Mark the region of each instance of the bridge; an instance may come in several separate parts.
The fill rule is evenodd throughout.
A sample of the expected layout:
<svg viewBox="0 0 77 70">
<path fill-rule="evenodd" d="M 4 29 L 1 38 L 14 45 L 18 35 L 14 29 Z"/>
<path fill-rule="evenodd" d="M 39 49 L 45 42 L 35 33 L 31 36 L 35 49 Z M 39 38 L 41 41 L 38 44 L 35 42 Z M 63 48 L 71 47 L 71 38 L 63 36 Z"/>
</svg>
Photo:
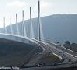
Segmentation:
<svg viewBox="0 0 77 70">
<path fill-rule="evenodd" d="M 40 1 L 38 0 L 38 29 L 37 27 L 38 33 L 38 39 L 35 39 L 34 33 L 33 30 L 32 19 L 31 14 L 32 16 L 31 10 L 31 6 L 30 9 L 30 26 L 31 24 L 30 28 L 31 26 L 30 30 L 31 28 L 30 34 L 30 38 L 28 37 L 27 36 L 26 30 L 24 24 L 25 24 L 24 19 L 24 9 L 22 12 L 22 17 L 23 15 L 22 19 L 22 23 L 23 21 L 22 26 L 22 35 L 19 34 L 19 30 L 17 20 L 17 19 L 18 18 L 16 13 L 16 25 L 17 33 L 15 34 L 13 34 L 13 29 L 11 25 L 10 27 L 11 33 L 8 33 L 6 28 L 5 25 L 5 17 L 4 20 L 4 33 L 0 33 L 0 38 L 2 38 L 15 41 L 20 42 L 31 44 L 35 44 L 40 45 L 40 46 L 43 50 L 42 53 L 48 52 L 52 52 L 53 54 L 57 56 L 61 59 L 64 59 L 64 62 L 71 62 L 69 61 L 73 62 L 77 61 L 77 58 L 75 57 L 73 52 L 68 50 L 62 46 L 58 46 L 57 44 L 52 42 L 50 43 L 45 42 L 43 35 L 42 28 L 42 26 L 40 16 Z"/>
</svg>

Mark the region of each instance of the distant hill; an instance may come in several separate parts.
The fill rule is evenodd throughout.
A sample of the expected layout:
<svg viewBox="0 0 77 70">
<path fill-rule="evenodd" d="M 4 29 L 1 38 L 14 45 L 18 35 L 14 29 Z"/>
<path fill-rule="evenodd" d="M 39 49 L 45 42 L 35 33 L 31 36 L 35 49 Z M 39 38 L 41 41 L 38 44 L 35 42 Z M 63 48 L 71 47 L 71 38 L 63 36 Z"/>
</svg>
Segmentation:
<svg viewBox="0 0 77 70">
<path fill-rule="evenodd" d="M 46 41 L 47 40 L 48 40 L 56 42 L 56 41 L 63 42 L 68 40 L 68 41 L 77 43 L 77 14 L 54 14 L 54 15 L 43 17 L 41 17 L 41 22 L 43 26 L 43 33 Z M 36 39 L 37 37 L 37 18 L 33 18 L 32 21 L 35 35 Z M 30 37 L 30 33 L 29 35 L 30 31 L 30 20 L 26 20 L 25 23 L 25 25 L 27 32 L 28 37 Z M 22 27 L 21 26 L 22 22 L 19 22 L 21 23 L 17 23 L 19 24 L 19 29 L 21 35 L 22 33 L 22 28 L 21 30 Z M 14 25 L 16 24 L 12 25 L 13 29 L 13 32 L 16 33 L 16 27 L 15 29 L 16 25 Z M 8 26 L 7 28 L 9 33 L 10 33 L 10 29 L 9 28 L 11 27 Z"/>
</svg>

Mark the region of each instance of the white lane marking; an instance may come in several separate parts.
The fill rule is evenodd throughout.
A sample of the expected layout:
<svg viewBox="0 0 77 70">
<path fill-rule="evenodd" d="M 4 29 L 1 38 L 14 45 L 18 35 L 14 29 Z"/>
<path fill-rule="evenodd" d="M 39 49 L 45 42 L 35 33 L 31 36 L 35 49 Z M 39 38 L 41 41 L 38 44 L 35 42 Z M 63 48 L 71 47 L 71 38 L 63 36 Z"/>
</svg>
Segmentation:
<svg viewBox="0 0 77 70">
<path fill-rule="evenodd" d="M 73 57 L 73 55 L 69 53 L 65 52 L 65 54 L 66 54 Z"/>
<path fill-rule="evenodd" d="M 68 49 L 66 50 L 70 50 L 68 51 L 73 52 L 72 50 Z"/>
<path fill-rule="evenodd" d="M 62 58 L 62 57 L 58 55 L 53 52 L 52 54 L 60 58 L 61 60 Z"/>
</svg>

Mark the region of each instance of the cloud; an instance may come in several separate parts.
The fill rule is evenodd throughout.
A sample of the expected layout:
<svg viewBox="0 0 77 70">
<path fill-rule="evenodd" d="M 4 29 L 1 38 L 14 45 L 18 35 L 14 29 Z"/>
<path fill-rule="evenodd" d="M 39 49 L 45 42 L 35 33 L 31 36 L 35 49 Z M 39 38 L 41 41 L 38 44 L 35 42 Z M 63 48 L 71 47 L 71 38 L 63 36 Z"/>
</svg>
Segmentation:
<svg viewBox="0 0 77 70">
<path fill-rule="evenodd" d="M 51 3 L 43 1 L 41 3 L 41 7 L 46 8 L 52 5 L 51 4 Z"/>
<path fill-rule="evenodd" d="M 13 8 L 17 7 L 15 8 L 20 8 L 24 7 L 27 3 L 26 2 L 18 1 L 15 1 L 7 3 L 7 6 L 10 7 L 15 7 Z"/>
<path fill-rule="evenodd" d="M 1 19 L 0 20 L 0 28 L 3 28 L 3 24 L 1 23 L 3 23 Z"/>
</svg>

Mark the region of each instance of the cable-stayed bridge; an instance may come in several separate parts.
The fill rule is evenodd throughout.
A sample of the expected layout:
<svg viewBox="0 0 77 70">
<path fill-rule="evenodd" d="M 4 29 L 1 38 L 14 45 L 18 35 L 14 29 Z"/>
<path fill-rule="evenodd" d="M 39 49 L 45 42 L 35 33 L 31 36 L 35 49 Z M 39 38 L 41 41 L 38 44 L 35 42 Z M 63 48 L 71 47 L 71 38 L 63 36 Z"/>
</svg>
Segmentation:
<svg viewBox="0 0 77 70">
<path fill-rule="evenodd" d="M 6 20 L 4 16 L 3 20 L 4 22 L 3 23 L 4 29 L 3 27 L 3 31 L 4 32 L 0 33 L 0 37 L 3 38 L 14 40 L 19 41 L 21 41 L 21 39 L 27 39 L 29 41 L 34 42 L 35 36 L 32 23 L 32 17 L 31 6 L 30 9 L 30 29 L 29 27 L 30 31 L 30 34 L 29 32 L 30 36 L 31 37 L 28 37 L 27 32 L 25 25 L 24 15 L 25 17 L 24 13 L 24 9 L 22 12 L 22 18 L 21 31 L 21 35 L 20 33 L 20 29 L 18 25 L 18 16 L 16 12 L 16 26 L 15 24 L 16 28 L 16 32 L 14 34 L 14 28 L 13 28 L 11 23 L 10 22 L 11 26 L 10 24 L 10 30 L 9 28 L 10 32 L 10 34 L 8 31 L 6 26 L 5 28 L 6 22 L 5 23 Z M 41 22 L 40 15 L 40 1 L 38 0 L 38 26 L 36 30 L 39 32 L 37 32 L 38 34 L 37 40 L 40 41 L 44 41 L 44 39 L 42 29 L 42 24 L 39 22 Z M 20 38 L 20 39 L 19 40 L 19 38 Z"/>
<path fill-rule="evenodd" d="M 32 23 L 32 19 L 31 14 L 32 16 L 31 10 L 31 6 L 30 9 L 30 37 L 27 36 L 27 34 L 24 24 L 25 24 L 24 19 L 24 9 L 22 12 L 22 30 L 21 28 L 22 32 L 22 35 L 20 35 L 18 24 L 17 19 L 18 17 L 16 13 L 16 31 L 17 29 L 16 34 L 13 33 L 13 29 L 11 25 L 10 27 L 11 33 L 8 33 L 6 28 L 5 25 L 5 17 L 4 20 L 4 33 L 2 33 L 0 34 L 0 38 L 8 39 L 11 40 L 15 41 L 20 42 L 31 44 L 35 44 L 40 45 L 40 46 L 43 50 L 43 52 L 51 52 L 55 55 L 59 57 L 60 59 L 64 59 L 65 61 L 63 62 L 68 62 L 72 61 L 73 62 L 77 61 L 77 59 L 74 55 L 73 52 L 71 52 L 63 47 L 59 46 L 56 44 L 52 42 L 51 44 L 45 42 L 42 29 L 43 26 L 42 25 L 40 15 L 40 1 L 38 0 L 38 26 L 37 30 L 38 32 L 38 36 L 36 40 L 35 37 L 35 36 Z"/>
</svg>

